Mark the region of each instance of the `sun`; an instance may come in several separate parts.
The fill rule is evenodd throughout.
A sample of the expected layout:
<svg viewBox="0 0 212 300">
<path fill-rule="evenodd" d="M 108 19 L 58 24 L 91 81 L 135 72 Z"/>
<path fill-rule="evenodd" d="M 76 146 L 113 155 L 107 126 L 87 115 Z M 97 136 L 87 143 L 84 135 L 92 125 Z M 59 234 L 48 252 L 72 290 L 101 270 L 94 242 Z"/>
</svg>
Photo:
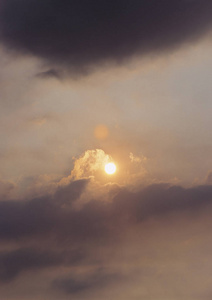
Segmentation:
<svg viewBox="0 0 212 300">
<path fill-rule="evenodd" d="M 116 165 L 115 164 L 111 162 L 112 163 L 107 163 L 105 166 L 105 172 L 110 175 L 114 174 L 116 171 Z"/>
</svg>

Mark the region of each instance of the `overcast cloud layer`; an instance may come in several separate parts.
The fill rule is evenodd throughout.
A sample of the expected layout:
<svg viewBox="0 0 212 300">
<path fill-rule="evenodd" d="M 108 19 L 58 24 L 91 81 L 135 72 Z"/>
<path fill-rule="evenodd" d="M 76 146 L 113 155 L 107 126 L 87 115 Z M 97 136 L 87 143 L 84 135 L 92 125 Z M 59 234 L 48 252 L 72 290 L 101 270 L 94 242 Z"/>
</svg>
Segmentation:
<svg viewBox="0 0 212 300">
<path fill-rule="evenodd" d="M 211 127 L 212 61 L 211 50 L 212 0 L 75 0 L 0 0 L 0 247 L 0 300 L 212 300 L 212 239 L 211 234 L 212 218 L 212 150 Z M 105 173 L 105 164 L 112 161 L 116 164 L 116 173 L 109 175 Z"/>
<path fill-rule="evenodd" d="M 48 62 L 64 67 L 76 72 L 86 71 L 91 66 L 107 61 L 121 62 L 134 55 L 161 51 L 177 47 L 184 43 L 189 43 L 193 40 L 205 34 L 212 27 L 212 2 L 208 0 L 164 0 L 160 1 L 156 0 L 116 0 L 112 1 L 98 0 L 61 1 L 57 0 L 52 1 L 46 0 L 2 0 L 0 11 L 0 37 L 2 42 L 11 49 L 23 53 L 28 53 L 43 58 Z M 55 71 L 51 71 L 55 75 Z"/>
<path fill-rule="evenodd" d="M 108 192 L 109 201 L 102 201 L 101 198 L 91 200 L 76 209 L 75 203 L 84 191 L 89 198 L 89 191 L 87 187 L 89 180 L 78 180 L 58 189 L 54 195 L 30 200 L 8 201 L 0 200 L 0 239 L 2 244 L 8 246 L 0 252 L 0 291 L 9 284 L 13 286 L 17 280 L 25 280 L 26 276 L 29 280 L 47 270 L 51 270 L 52 276 L 46 275 L 45 288 L 49 289 L 49 295 L 45 299 L 50 299 L 51 292 L 58 292 L 62 300 L 67 294 L 81 299 L 90 299 L 89 292 L 93 293 L 92 300 L 97 290 L 102 298 L 107 297 L 109 288 L 114 293 L 114 287 L 124 286 L 132 299 L 139 299 L 142 295 L 154 299 L 155 293 L 158 292 L 158 299 L 162 299 L 163 295 L 173 290 L 173 282 L 168 288 L 168 278 L 163 282 L 164 272 L 157 280 L 162 285 L 159 291 L 156 286 L 151 291 L 143 290 L 149 280 L 153 283 L 161 269 L 158 258 L 165 264 L 173 281 L 188 272 L 188 276 L 193 276 L 192 272 L 185 269 L 198 262 L 198 255 L 202 255 L 200 251 L 206 252 L 206 260 L 208 259 L 207 248 L 212 246 L 210 240 L 207 241 L 208 231 L 212 210 L 212 186 L 199 186 L 188 189 L 177 186 L 171 186 L 163 184 L 152 185 L 133 193 L 124 188 L 111 186 Z M 207 276 L 206 270 L 202 271 L 202 265 L 200 268 L 202 273 L 197 287 L 193 286 L 189 297 L 201 292 L 204 300 L 204 291 L 200 288 Z M 186 266 L 177 267 L 174 275 L 170 271 L 172 258 L 178 263 L 182 260 Z M 197 249 L 192 253 L 187 262 L 183 259 L 189 254 L 190 245 L 196 244 Z M 190 236 L 199 222 L 201 222 L 195 238 Z M 179 286 L 180 292 L 185 296 L 188 292 L 187 287 Z M 133 296 L 133 286 L 137 286 L 138 294 Z M 170 252 L 171 243 L 174 247 L 181 248 Z M 147 265 L 147 257 L 151 258 L 151 263 Z M 157 238 L 154 234 L 159 229 Z M 179 299 L 176 294 L 172 299 Z M 202 227 L 206 229 L 201 235 Z M 19 296 L 24 296 L 22 291 Z M 168 225 L 170 232 L 166 230 Z M 180 259 L 177 255 L 183 255 Z M 212 292 L 209 288 L 206 292 Z"/>
</svg>

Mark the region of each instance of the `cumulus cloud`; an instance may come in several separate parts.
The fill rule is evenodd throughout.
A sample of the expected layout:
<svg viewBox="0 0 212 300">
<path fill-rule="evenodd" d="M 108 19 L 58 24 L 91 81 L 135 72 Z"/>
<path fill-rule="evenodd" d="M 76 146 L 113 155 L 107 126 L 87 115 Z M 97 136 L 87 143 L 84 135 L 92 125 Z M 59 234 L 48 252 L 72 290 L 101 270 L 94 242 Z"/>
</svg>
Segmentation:
<svg viewBox="0 0 212 300">
<path fill-rule="evenodd" d="M 88 150 L 80 157 L 76 159 L 75 158 L 74 168 L 71 173 L 71 178 L 80 179 L 78 178 L 88 177 L 93 175 L 100 170 L 103 170 L 106 163 L 110 162 L 112 160 L 111 156 L 107 154 L 101 149 L 97 149 L 93 150 Z"/>
<path fill-rule="evenodd" d="M 42 58 L 52 65 L 58 65 L 63 69 L 68 69 L 75 73 L 88 72 L 92 66 L 106 61 L 121 62 L 134 55 L 158 52 L 177 47 L 185 42 L 189 42 L 203 35 L 212 28 L 212 4 L 210 0 L 188 0 L 170 1 L 166 0 L 160 1 L 137 0 L 129 1 L 125 0 L 105 1 L 88 1 L 84 0 L 76 1 L 23 0 L 19 1 L 11 0 L 5 0 L 1 2 L 0 17 L 0 37 L 2 42 L 11 49 L 26 54 L 31 54 Z M 58 72 L 51 68 L 44 76 L 58 76 Z"/>
</svg>

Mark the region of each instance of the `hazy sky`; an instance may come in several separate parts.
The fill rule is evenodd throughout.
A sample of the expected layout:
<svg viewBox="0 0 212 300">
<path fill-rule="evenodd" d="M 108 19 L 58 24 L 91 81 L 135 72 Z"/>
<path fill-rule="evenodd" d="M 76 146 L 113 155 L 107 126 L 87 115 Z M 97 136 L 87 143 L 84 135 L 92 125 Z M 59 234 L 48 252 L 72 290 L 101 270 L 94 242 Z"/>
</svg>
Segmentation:
<svg viewBox="0 0 212 300">
<path fill-rule="evenodd" d="M 0 237 L 0 299 L 7 300 L 85 300 L 118 300 L 209 300 L 212 296 L 212 256 L 211 220 L 212 210 L 212 103 L 212 2 L 208 0 L 117 0 L 111 1 L 101 0 L 0 0 Z M 105 174 L 104 165 L 111 160 L 116 164 L 117 170 L 113 175 Z"/>
</svg>

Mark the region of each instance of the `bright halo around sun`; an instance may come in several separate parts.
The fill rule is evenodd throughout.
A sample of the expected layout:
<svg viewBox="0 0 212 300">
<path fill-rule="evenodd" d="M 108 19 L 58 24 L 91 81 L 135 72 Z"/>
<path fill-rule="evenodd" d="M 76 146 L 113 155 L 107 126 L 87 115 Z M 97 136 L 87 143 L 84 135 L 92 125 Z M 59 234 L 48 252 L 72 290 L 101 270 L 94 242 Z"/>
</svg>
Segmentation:
<svg viewBox="0 0 212 300">
<path fill-rule="evenodd" d="M 110 175 L 114 174 L 116 171 L 116 165 L 115 164 L 111 162 L 112 163 L 107 163 L 105 166 L 105 172 Z"/>
</svg>

